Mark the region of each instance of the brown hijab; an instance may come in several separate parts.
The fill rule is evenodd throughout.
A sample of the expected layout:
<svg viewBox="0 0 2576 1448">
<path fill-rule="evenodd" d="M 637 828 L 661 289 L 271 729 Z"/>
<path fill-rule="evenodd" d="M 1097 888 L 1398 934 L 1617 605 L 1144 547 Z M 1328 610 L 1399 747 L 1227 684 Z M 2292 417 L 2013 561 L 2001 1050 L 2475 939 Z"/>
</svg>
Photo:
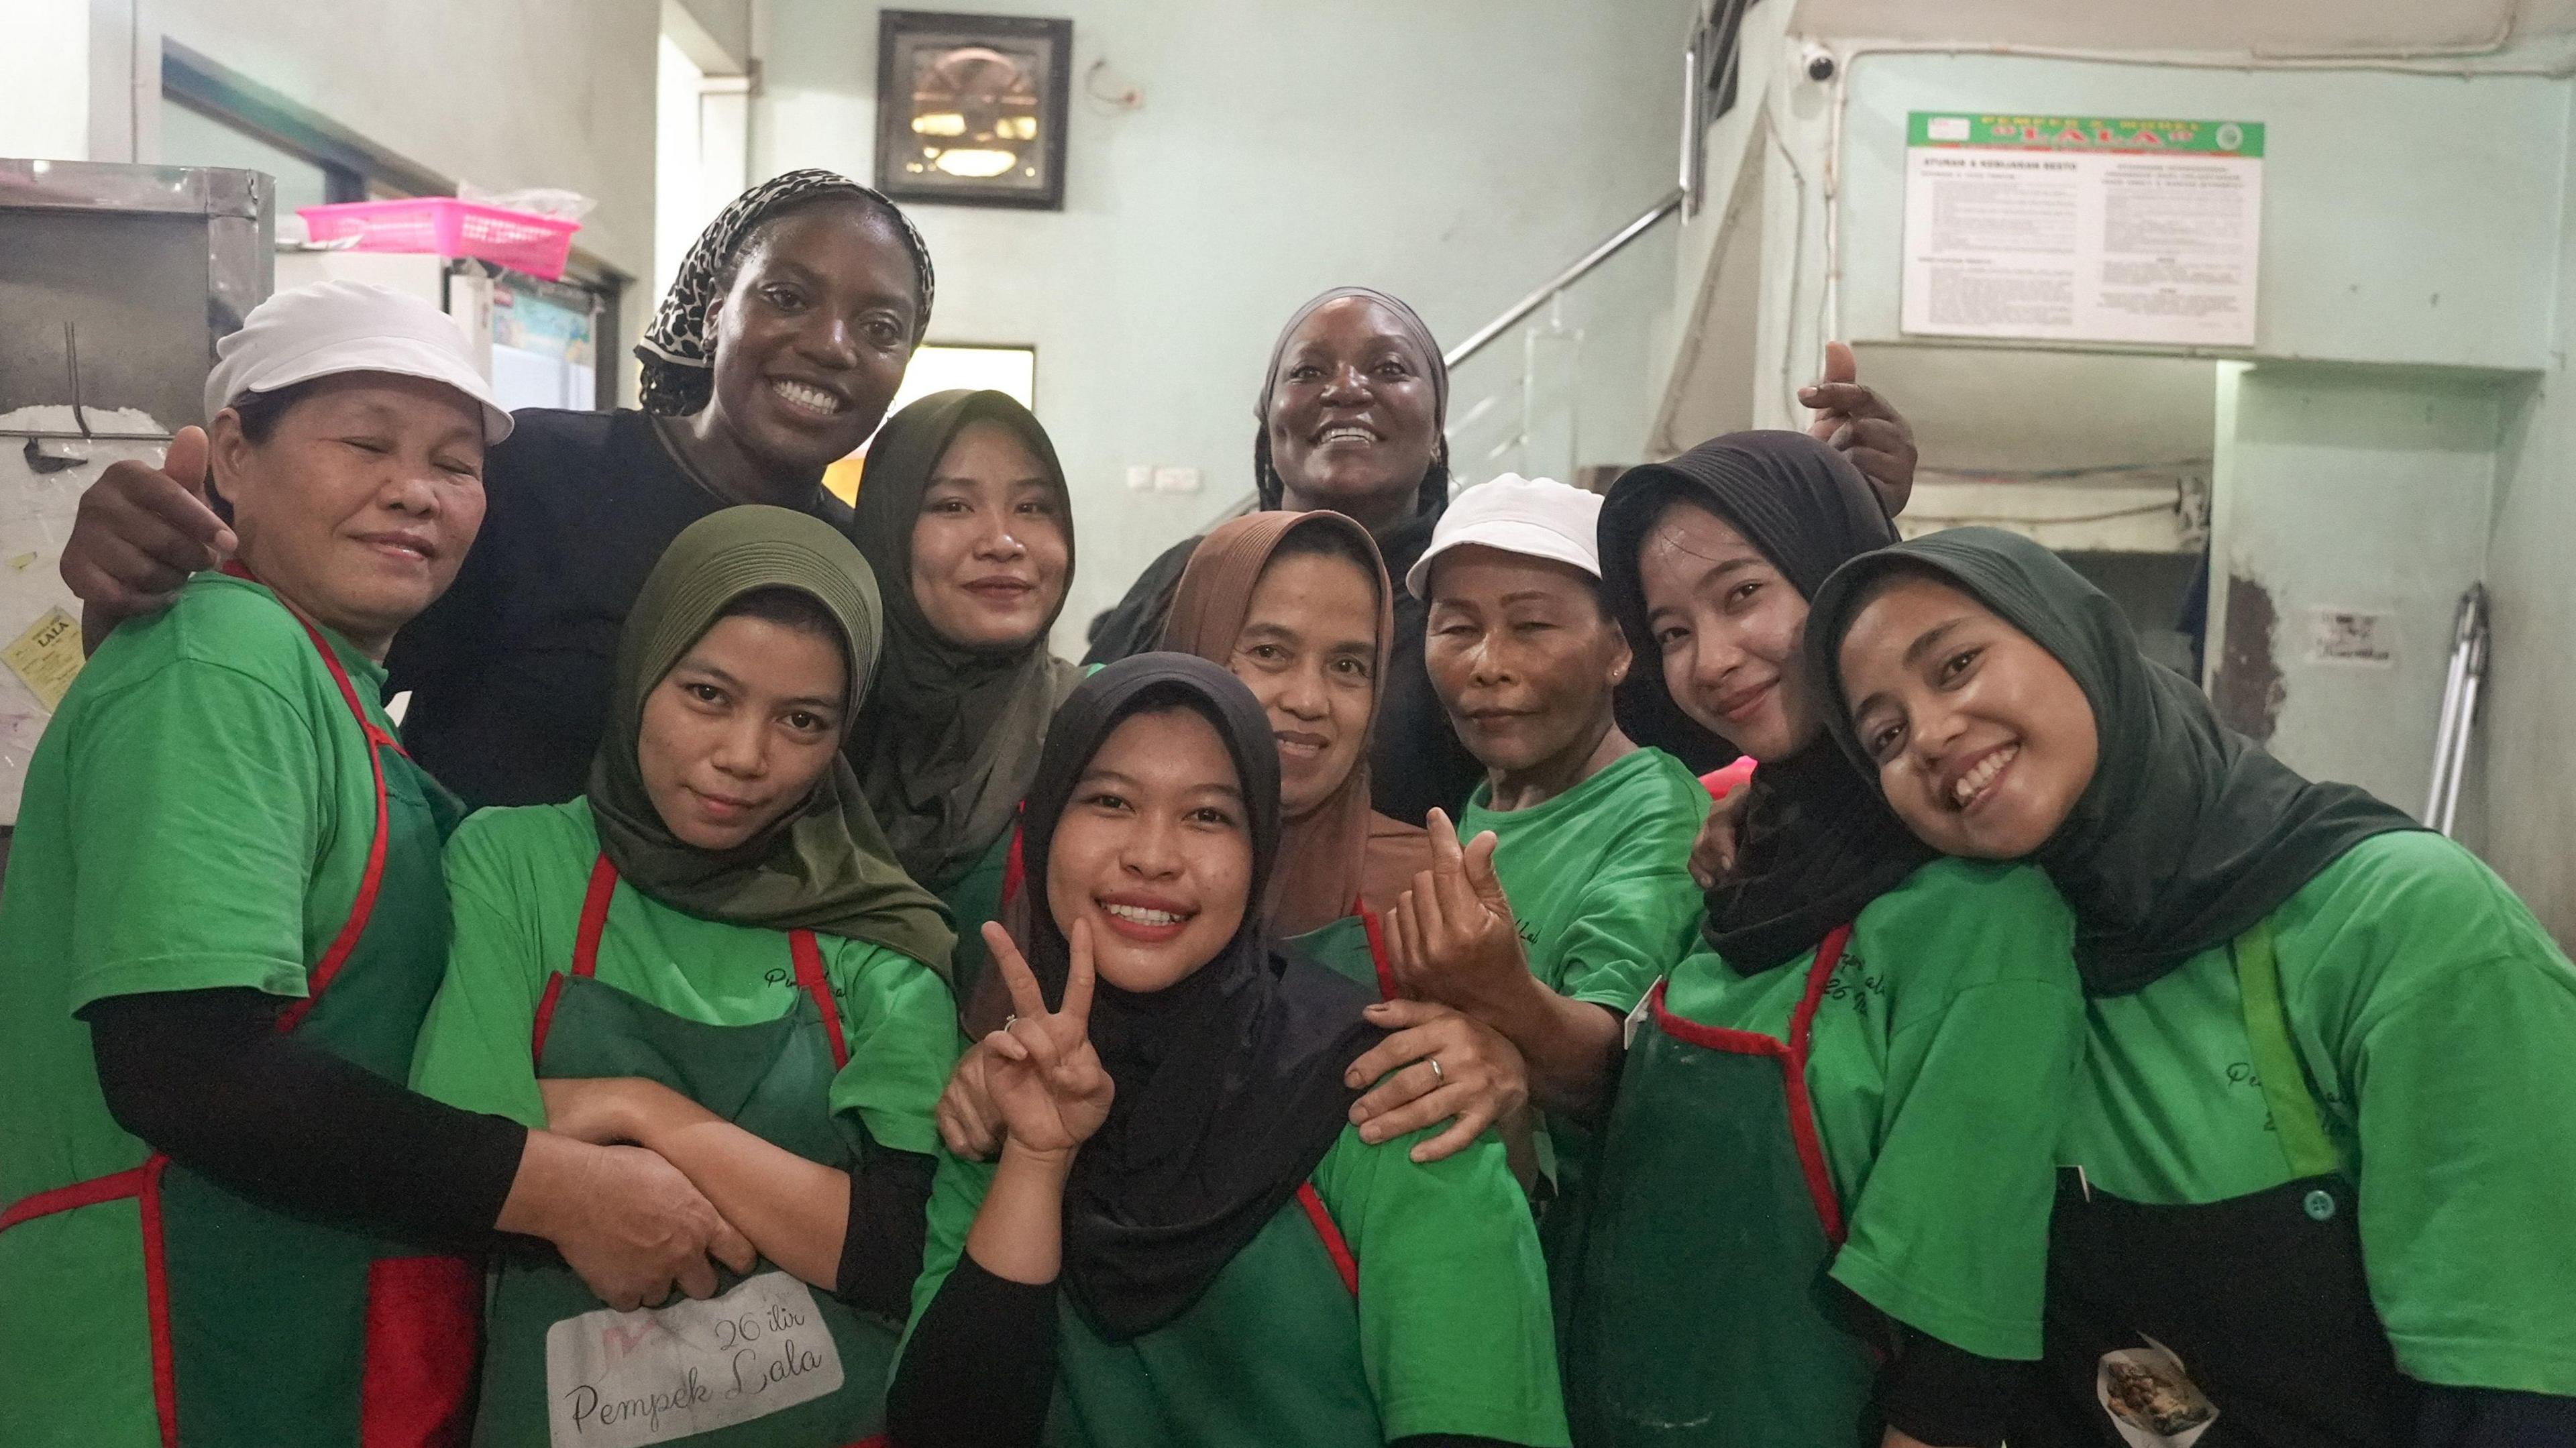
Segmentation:
<svg viewBox="0 0 2576 1448">
<path fill-rule="evenodd" d="M 1285 817 L 1281 850 L 1265 896 L 1265 916 L 1275 936 L 1301 935 L 1352 914 L 1355 899 L 1381 912 L 1409 885 L 1415 871 L 1430 868 L 1429 842 L 1423 830 L 1373 813 L 1366 739 L 1348 776 L 1319 804 L 1300 815 Z M 1334 529 L 1368 560 L 1378 600 L 1369 726 L 1376 723 L 1393 643 L 1392 588 L 1374 540 L 1363 526 L 1339 512 L 1258 512 L 1223 524 L 1205 536 L 1179 581 L 1165 624 L 1163 647 L 1228 667 L 1261 576 L 1278 550 L 1300 529 Z"/>
</svg>

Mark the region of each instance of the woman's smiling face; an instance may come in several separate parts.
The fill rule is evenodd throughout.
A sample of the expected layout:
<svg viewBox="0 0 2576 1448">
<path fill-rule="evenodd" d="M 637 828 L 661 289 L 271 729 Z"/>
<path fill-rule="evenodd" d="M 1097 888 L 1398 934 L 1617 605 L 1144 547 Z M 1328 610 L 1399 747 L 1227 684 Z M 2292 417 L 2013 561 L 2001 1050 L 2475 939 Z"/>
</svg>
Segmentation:
<svg viewBox="0 0 2576 1448">
<path fill-rule="evenodd" d="M 2072 812 L 2098 768 L 2099 743 L 2093 711 L 2078 682 L 2052 654 L 1975 599 L 1932 576 L 1910 571 L 1892 574 L 1866 597 L 1839 646 L 1839 665 L 1857 736 L 1873 763 L 1890 806 L 1916 835 L 1945 854 L 2012 860 L 2030 854 L 2051 838 Z"/>
<path fill-rule="evenodd" d="M 1637 563 L 1649 630 L 1670 696 L 1691 718 L 1756 760 L 1771 761 L 1794 755 L 1818 738 L 1822 727 L 1807 680 L 1802 648 L 1808 602 L 1769 559 L 1735 527 L 1706 508 L 1678 500 L 1664 509 L 1644 538 Z"/>
<path fill-rule="evenodd" d="M 798 626 L 746 613 L 719 618 L 645 697 L 637 751 L 639 769 L 649 797 L 669 832 L 688 845 L 715 853 L 735 848 L 759 835 L 809 798 L 840 752 L 848 673 L 843 645 L 832 627 Z"/>
<path fill-rule="evenodd" d="M 1111 731 L 1084 770 L 1051 837 L 1047 863 L 1048 907 L 1068 939 L 1078 922 L 1088 922 L 1100 979 L 1131 993 L 1157 992 L 1187 977 L 1217 955 L 1241 926 L 1248 906 L 1253 856 L 1250 817 L 1238 771 L 1216 727 L 1194 708 L 1173 707 L 1132 714 Z"/>
<path fill-rule="evenodd" d="M 1317 808 L 1347 780 L 1363 754 L 1375 693 L 1378 601 L 1373 580 L 1347 558 L 1322 552 L 1278 556 L 1263 570 L 1226 664 L 1264 708 L 1280 750 L 1283 816 L 1294 820 Z"/>
</svg>

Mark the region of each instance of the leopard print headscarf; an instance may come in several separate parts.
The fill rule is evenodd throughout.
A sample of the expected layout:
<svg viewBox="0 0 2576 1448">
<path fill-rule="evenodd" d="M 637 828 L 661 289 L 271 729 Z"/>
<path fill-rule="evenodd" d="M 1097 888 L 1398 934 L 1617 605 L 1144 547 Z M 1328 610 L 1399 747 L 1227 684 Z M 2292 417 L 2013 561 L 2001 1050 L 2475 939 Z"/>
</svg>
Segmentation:
<svg viewBox="0 0 2576 1448">
<path fill-rule="evenodd" d="M 781 207 L 820 193 L 841 192 L 867 200 L 895 223 L 913 262 L 919 302 L 913 340 L 917 346 L 927 329 L 935 288 L 933 267 L 925 243 L 904 213 L 883 194 L 828 169 L 790 171 L 745 191 L 703 231 L 690 248 L 635 353 L 642 365 L 641 398 L 645 411 L 666 416 L 691 415 L 706 406 L 712 392 L 712 340 L 706 333 L 707 312 L 747 242 L 759 226 Z"/>
</svg>

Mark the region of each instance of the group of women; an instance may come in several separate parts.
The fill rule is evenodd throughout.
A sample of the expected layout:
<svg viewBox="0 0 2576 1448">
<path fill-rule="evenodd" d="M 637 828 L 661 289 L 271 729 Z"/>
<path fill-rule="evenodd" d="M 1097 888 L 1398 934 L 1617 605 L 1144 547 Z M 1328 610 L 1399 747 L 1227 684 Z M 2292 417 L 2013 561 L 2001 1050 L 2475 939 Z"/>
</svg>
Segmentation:
<svg viewBox="0 0 2576 1448">
<path fill-rule="evenodd" d="M 1897 541 L 1912 447 L 1884 402 L 1830 368 L 1817 433 L 1738 433 L 1624 475 L 1604 499 L 1514 478 L 1449 495 L 1440 350 L 1411 308 L 1364 288 L 1325 293 L 1282 332 L 1255 408 L 1260 511 L 1174 549 L 1096 627 L 1087 668 L 1047 651 L 1075 564 L 1071 490 L 1037 419 L 997 393 L 943 393 L 884 417 L 935 295 L 927 250 L 891 203 L 842 177 L 801 171 L 754 188 L 700 238 L 647 338 L 643 411 L 502 413 L 443 317 L 345 283 L 279 294 L 221 345 L 202 430 L 93 484 L 64 561 L 98 648 L 32 761 L 0 914 L 0 1436 L 13 1444 L 967 1444 L 2482 1445 L 2576 1442 L 2576 1128 L 2561 1084 L 2576 1046 L 2576 970 L 2490 871 L 2358 790 L 2306 781 L 2219 725 L 2194 687 L 2144 660 L 2114 605 L 2042 548 L 1978 529 Z M 1753 762 L 1716 811 L 1690 774 L 1717 740 Z M 819 490 L 822 468 L 870 443 L 855 509 Z"/>
</svg>

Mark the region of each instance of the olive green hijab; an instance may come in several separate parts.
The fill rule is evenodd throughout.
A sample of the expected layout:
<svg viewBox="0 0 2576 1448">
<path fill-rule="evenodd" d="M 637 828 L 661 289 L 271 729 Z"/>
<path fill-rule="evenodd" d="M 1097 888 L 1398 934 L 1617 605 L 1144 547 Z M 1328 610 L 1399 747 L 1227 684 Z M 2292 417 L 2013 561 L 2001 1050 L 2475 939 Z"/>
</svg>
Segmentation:
<svg viewBox="0 0 2576 1448">
<path fill-rule="evenodd" d="M 1867 553 L 1839 567 L 1814 598 L 1805 637 L 1811 674 L 1824 688 L 1827 724 L 1847 752 L 1875 775 L 1853 727 L 1838 665 L 1840 645 L 1872 582 L 1901 569 L 1924 572 L 1970 595 L 2054 656 L 2080 686 L 2095 717 L 2099 764 L 2065 822 L 2033 856 L 2077 913 L 2076 965 L 2089 993 L 2108 996 L 2134 991 L 2258 923 L 2357 843 L 2376 835 L 2420 827 L 2408 816 L 2353 785 L 2311 782 L 2222 724 L 2197 686 L 2144 656 L 2119 606 L 2045 547 L 2019 535 L 1988 528 L 1957 528 Z"/>
<path fill-rule="evenodd" d="M 769 929 L 805 929 L 884 945 L 946 974 L 955 938 L 943 907 L 898 864 L 844 756 L 836 758 L 805 804 L 738 848 L 717 854 L 685 844 L 668 830 L 647 792 L 637 759 L 644 700 L 736 600 L 757 591 L 787 588 L 812 598 L 839 625 L 847 670 L 844 729 L 867 692 L 880 644 L 881 612 L 875 579 L 855 548 L 828 523 L 789 509 L 757 505 L 726 508 L 697 521 L 677 537 L 651 572 L 624 625 L 616 660 L 608 726 L 593 764 L 587 796 L 606 854 L 623 879 L 659 902 L 706 919 Z"/>
<path fill-rule="evenodd" d="M 931 476 L 959 432 L 973 421 L 990 420 L 1008 427 L 1028 447 L 1052 482 L 1067 541 L 1067 594 L 1072 579 L 1073 541 L 1069 490 L 1050 440 L 1034 416 L 1008 395 L 995 391 L 952 390 L 923 397 L 888 419 L 869 446 L 851 537 L 887 588 L 884 671 L 852 735 L 849 750 L 866 793 L 906 870 L 933 890 L 944 890 L 974 866 L 1010 828 L 1032 780 L 1049 721 L 1081 675 L 1075 666 L 1051 656 L 1046 642 L 1054 614 L 1032 642 L 1016 650 L 978 651 L 949 642 L 923 616 L 910 588 L 912 535 Z"/>
</svg>

